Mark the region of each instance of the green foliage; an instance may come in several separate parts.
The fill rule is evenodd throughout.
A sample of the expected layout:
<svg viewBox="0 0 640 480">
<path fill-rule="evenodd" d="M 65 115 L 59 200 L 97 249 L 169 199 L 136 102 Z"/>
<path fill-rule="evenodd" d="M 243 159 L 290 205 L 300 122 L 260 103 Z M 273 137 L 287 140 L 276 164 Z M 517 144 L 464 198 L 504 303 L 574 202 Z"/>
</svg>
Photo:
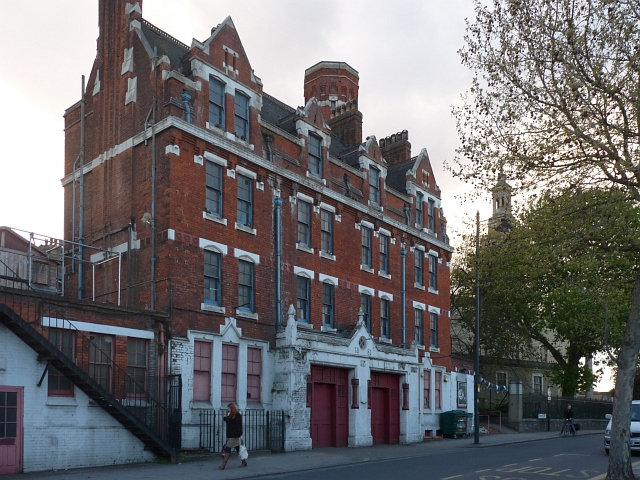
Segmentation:
<svg viewBox="0 0 640 480">
<path fill-rule="evenodd" d="M 536 192 L 574 188 L 609 190 L 619 189 L 631 206 L 640 202 L 640 38 L 640 9 L 636 0 L 475 0 L 475 19 L 468 24 L 465 46 L 460 52 L 463 64 L 472 70 L 473 82 L 460 107 L 454 110 L 462 146 L 452 168 L 453 173 L 484 188 L 494 183 L 498 172 L 503 172 L 518 191 Z M 615 361 L 617 369 L 613 430 L 622 434 L 612 437 L 608 479 L 633 478 L 628 445 L 631 396 L 640 343 L 640 274 L 637 274 L 629 303 L 629 313 Z M 566 277 L 575 288 L 570 293 L 571 302 L 555 302 L 551 292 L 542 291 L 547 300 L 544 311 L 556 306 L 559 312 L 582 311 L 576 303 L 580 298 L 588 305 L 600 305 L 599 316 L 605 311 L 606 325 L 604 338 L 593 340 L 610 346 L 616 332 L 613 320 L 623 312 L 607 307 L 615 295 L 604 287 L 591 299 L 580 293 L 581 282 L 573 282 L 574 272 L 591 272 L 595 269 L 615 283 L 619 280 L 606 272 L 620 267 L 612 259 L 600 264 L 583 262 L 550 270 L 548 278 Z M 616 250 L 620 257 L 635 256 L 640 249 L 639 236 L 632 239 L 621 235 L 621 239 L 594 238 L 589 247 Z M 569 227 L 564 230 L 584 244 L 582 234 L 591 235 L 589 219 L 584 218 L 575 236 Z M 561 331 L 566 337 L 579 336 L 581 346 L 589 342 L 581 327 Z M 592 317 L 586 316 L 588 332 L 592 325 Z M 635 268 L 636 260 L 632 257 L 627 263 Z M 594 291 L 594 285 L 588 282 L 586 291 Z"/>
<path fill-rule="evenodd" d="M 547 194 L 537 201 L 516 221 L 508 234 L 491 231 L 482 239 L 480 253 L 481 333 L 481 350 L 484 355 L 499 359 L 543 360 L 547 351 L 556 363 L 551 374 L 554 382 L 567 395 L 590 388 L 596 378 L 580 361 L 585 358 L 620 344 L 629 312 L 630 299 L 638 257 L 637 253 L 621 256 L 616 245 L 626 245 L 640 234 L 640 212 L 619 190 L 606 191 L 570 189 L 558 196 Z M 452 311 L 466 333 L 456 337 L 469 338 L 475 324 L 475 239 L 467 238 L 452 269 Z M 469 343 L 460 353 L 472 354 L 473 346 Z"/>
</svg>

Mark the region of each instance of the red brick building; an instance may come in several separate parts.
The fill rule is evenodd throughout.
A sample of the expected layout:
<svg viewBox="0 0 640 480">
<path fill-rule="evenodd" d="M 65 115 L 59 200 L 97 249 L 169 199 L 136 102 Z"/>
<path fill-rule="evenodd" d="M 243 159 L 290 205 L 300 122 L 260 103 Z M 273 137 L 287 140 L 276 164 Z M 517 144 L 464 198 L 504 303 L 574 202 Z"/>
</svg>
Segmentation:
<svg viewBox="0 0 640 480">
<path fill-rule="evenodd" d="M 142 2 L 100 1 L 98 51 L 81 100 L 65 112 L 65 239 L 84 245 L 74 251 L 87 262 L 65 276 L 67 294 L 85 298 L 95 288 L 96 300 L 115 303 L 119 291 L 125 305 L 168 312 L 171 328 L 166 340 L 169 372 L 183 375 L 183 415 L 195 421 L 199 411 L 236 401 L 242 409 L 283 409 L 290 413 L 286 443 L 287 450 L 329 445 L 413 442 L 438 430 L 438 412 L 456 407 L 456 373 L 451 374 L 449 321 L 449 265 L 453 249 L 448 244 L 440 192 L 426 149 L 413 157 L 406 129 L 383 138 L 363 137 L 363 116 L 358 107 L 359 74 L 344 62 L 321 62 L 305 70 L 304 106 L 294 108 L 265 93 L 230 17 L 212 29 L 210 38 L 185 45 L 142 18 Z M 87 246 L 121 254 L 122 262 L 103 262 L 105 254 Z M 195 437 L 183 430 L 183 444 L 194 447 Z M 391 419 L 381 409 L 391 402 Z M 323 418 L 326 405 L 338 405 Z"/>
</svg>

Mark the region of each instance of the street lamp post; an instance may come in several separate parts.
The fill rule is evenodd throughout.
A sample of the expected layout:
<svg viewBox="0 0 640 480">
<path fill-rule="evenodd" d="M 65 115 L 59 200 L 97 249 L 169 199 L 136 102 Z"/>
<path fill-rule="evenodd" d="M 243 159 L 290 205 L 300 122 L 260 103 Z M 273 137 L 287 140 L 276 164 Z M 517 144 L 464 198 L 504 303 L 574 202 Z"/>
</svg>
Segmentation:
<svg viewBox="0 0 640 480">
<path fill-rule="evenodd" d="M 479 362 L 480 310 L 479 268 L 480 266 L 480 214 L 477 210 L 476 221 L 476 269 L 475 290 L 476 302 L 475 335 L 475 347 L 474 370 L 474 444 L 479 444 L 479 389 L 480 385 Z"/>
</svg>

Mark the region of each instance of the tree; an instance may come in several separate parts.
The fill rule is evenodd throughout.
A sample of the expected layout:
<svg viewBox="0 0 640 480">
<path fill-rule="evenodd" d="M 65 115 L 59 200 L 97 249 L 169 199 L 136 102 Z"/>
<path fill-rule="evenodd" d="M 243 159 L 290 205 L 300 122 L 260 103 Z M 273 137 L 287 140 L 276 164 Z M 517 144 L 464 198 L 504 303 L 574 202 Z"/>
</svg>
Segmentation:
<svg viewBox="0 0 640 480">
<path fill-rule="evenodd" d="M 481 186 L 495 179 L 495 174 L 502 170 L 514 183 L 515 188 L 535 192 L 569 186 L 611 188 L 619 186 L 630 203 L 640 202 L 640 164 L 639 141 L 640 117 L 640 9 L 637 0 L 493 0 L 488 7 L 476 0 L 476 18 L 468 24 L 464 47 L 460 52 L 463 63 L 473 71 L 474 79 L 461 107 L 454 110 L 462 145 L 457 159 L 451 167 L 456 174 Z M 616 357 L 617 370 L 608 479 L 634 478 L 628 450 L 630 410 L 634 376 L 640 345 L 640 273 L 637 269 L 625 332 Z M 623 253 L 640 248 L 636 241 L 629 244 L 618 243 L 614 240 L 600 245 Z"/>
<path fill-rule="evenodd" d="M 480 266 L 481 316 L 481 339 L 482 353 L 499 361 L 503 358 L 532 360 L 541 354 L 540 346 L 550 353 L 555 362 L 551 375 L 553 383 L 560 386 L 567 396 L 591 388 L 595 378 L 580 360 L 607 349 L 610 344 L 619 345 L 629 308 L 629 299 L 634 279 L 633 272 L 638 256 L 621 256 L 616 252 L 601 248 L 591 240 L 596 236 L 607 238 L 637 235 L 640 231 L 640 213 L 632 207 L 621 192 L 590 190 L 585 192 L 572 189 L 558 196 L 546 194 L 517 219 L 508 233 L 489 231 L 482 242 Z M 475 240 L 463 243 L 462 253 L 452 267 L 452 311 L 465 331 L 458 338 L 466 339 L 475 327 Z M 471 354 L 474 350 L 470 344 L 466 353 Z"/>
</svg>

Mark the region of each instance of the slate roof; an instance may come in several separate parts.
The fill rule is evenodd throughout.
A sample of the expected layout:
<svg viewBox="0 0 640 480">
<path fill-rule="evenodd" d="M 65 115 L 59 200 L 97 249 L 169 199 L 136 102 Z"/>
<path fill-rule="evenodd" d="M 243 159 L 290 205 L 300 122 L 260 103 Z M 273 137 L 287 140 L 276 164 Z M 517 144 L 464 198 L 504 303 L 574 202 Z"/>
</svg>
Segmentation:
<svg viewBox="0 0 640 480">
<path fill-rule="evenodd" d="M 261 113 L 261 118 L 265 121 L 277 126 L 287 132 L 297 136 L 297 132 L 295 126 L 295 116 L 296 110 L 264 92 Z"/>
<path fill-rule="evenodd" d="M 406 172 L 411 169 L 416 161 L 417 157 L 414 157 L 406 161 L 390 166 L 387 170 L 386 185 L 402 193 L 407 193 L 406 188 Z"/>
<path fill-rule="evenodd" d="M 144 35 L 150 43 L 152 47 L 156 46 L 158 57 L 165 55 L 170 59 L 172 70 L 183 72 L 183 58 L 189 50 L 189 47 L 147 21 L 143 19 L 141 25 L 141 29 Z"/>
</svg>

